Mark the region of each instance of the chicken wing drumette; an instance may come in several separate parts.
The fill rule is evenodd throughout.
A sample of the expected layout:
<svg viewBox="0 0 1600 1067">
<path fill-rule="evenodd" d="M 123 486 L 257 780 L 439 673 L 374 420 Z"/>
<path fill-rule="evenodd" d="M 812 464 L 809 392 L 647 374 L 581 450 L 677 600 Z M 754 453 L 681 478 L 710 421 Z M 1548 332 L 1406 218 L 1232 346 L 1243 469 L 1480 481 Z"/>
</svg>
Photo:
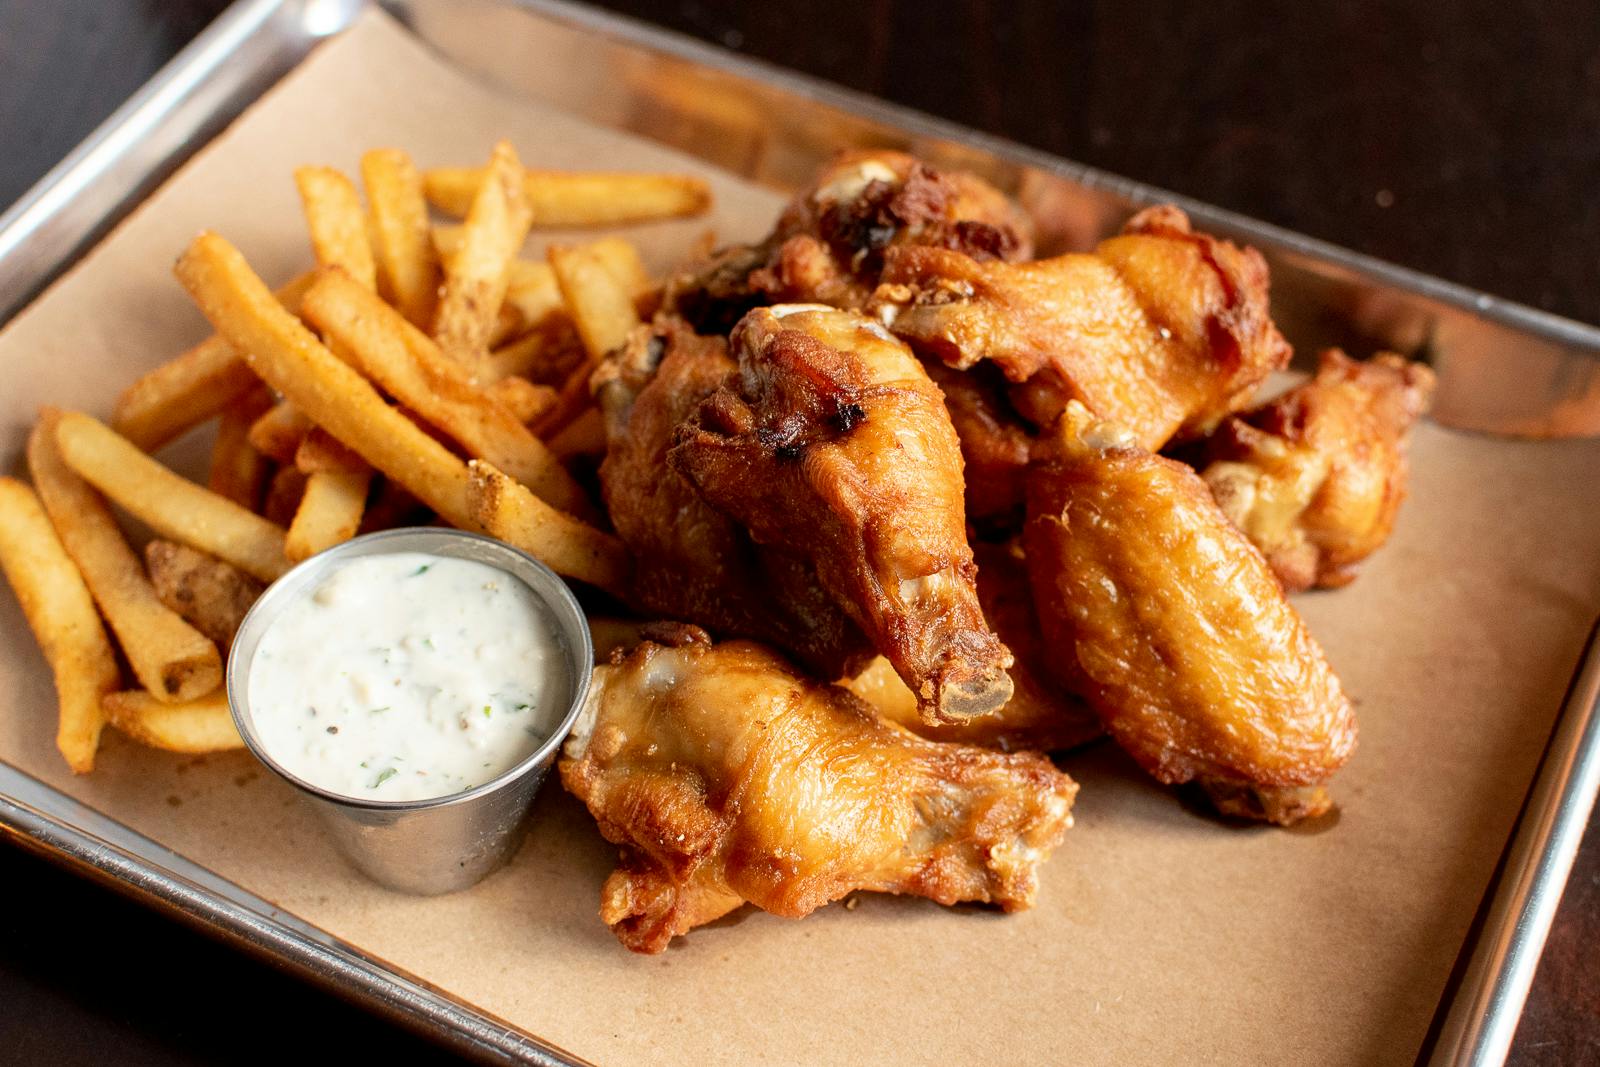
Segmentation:
<svg viewBox="0 0 1600 1067">
<path fill-rule="evenodd" d="M 890 248 L 870 310 L 921 351 L 961 369 L 988 359 L 1005 373 L 1016 409 L 1039 427 L 1050 426 L 1069 400 L 1078 399 L 1094 413 L 1127 429 L 1141 446 L 1156 451 L 1170 439 L 1202 436 L 1244 403 L 1269 373 L 1285 365 L 1292 352 L 1268 317 L 1268 270 L 1259 253 L 1193 231 L 1181 210 L 1158 206 L 1133 217 L 1120 235 L 1102 242 L 1094 252 L 1021 263 L 982 261 L 950 249 L 911 246 Z"/>
<path fill-rule="evenodd" d="M 1428 407 L 1435 379 L 1430 369 L 1387 352 L 1360 363 L 1332 349 L 1322 354 L 1316 377 L 1259 408 L 1227 420 L 1206 444 L 1203 476 L 1225 514 L 1260 548 L 1287 591 L 1341 586 L 1354 579 L 1357 564 L 1386 542 L 1406 491 L 1408 430 Z"/>
<path fill-rule="evenodd" d="M 1229 523 L 1194 470 L 1141 449 L 1132 438 L 1073 403 L 1041 447 L 1042 457 L 1029 471 L 1025 545 L 1040 622 L 1063 681 L 1095 708 L 1112 737 L 1155 777 L 1166 784 L 1198 780 L 1222 811 L 1286 824 L 1324 812 L 1331 805 L 1321 784 L 1350 756 L 1357 735 L 1352 709 L 1325 658 L 1258 551 Z"/>
<path fill-rule="evenodd" d="M 1069 828 L 1076 785 L 1044 757 L 927 741 L 881 720 L 848 691 L 803 677 L 776 654 L 750 641 L 716 645 L 687 635 L 679 648 L 646 643 L 613 665 L 597 668 L 589 700 L 558 766 L 565 787 L 587 805 L 607 839 L 623 846 L 620 865 L 603 886 L 600 915 L 627 948 L 658 953 L 675 937 L 749 902 L 777 915 L 798 918 L 857 889 L 916 895 L 944 903 L 987 901 L 1009 911 L 1029 907 L 1037 889 L 1037 869 Z"/>
<path fill-rule="evenodd" d="M 828 679 L 855 672 L 871 655 L 871 645 L 818 582 L 814 568 L 797 558 L 756 546 L 738 525 L 706 503 L 692 484 L 669 467 L 665 459 L 677 427 L 737 368 L 722 338 L 697 336 L 680 320 L 665 318 L 635 331 L 625 346 L 610 354 L 597 371 L 593 382 L 606 422 L 608 450 L 599 472 L 607 510 L 636 562 L 630 599 L 641 612 L 697 623 L 721 635 L 751 637 L 775 644 Z"/>
<path fill-rule="evenodd" d="M 801 557 L 815 566 L 822 584 L 916 693 L 922 715 L 930 722 L 957 720 L 993 711 L 1009 700 L 1011 656 L 985 623 L 974 584 L 975 568 L 964 521 L 962 465 L 959 445 L 941 396 L 913 354 L 875 323 L 856 314 L 811 305 L 787 305 L 750 312 L 733 331 L 730 342 L 740 364 L 737 376 L 708 398 L 683 428 L 668 461 L 698 487 L 706 501 L 744 526 L 758 544 Z"/>
<path fill-rule="evenodd" d="M 887 247 L 922 245 L 959 250 L 980 260 L 1025 258 L 1031 251 L 1031 222 L 1008 198 L 979 178 L 962 172 L 937 170 L 907 154 L 884 150 L 841 152 L 785 210 L 772 234 L 758 244 L 725 249 L 671 284 L 667 302 L 705 332 L 725 331 L 754 306 L 807 301 L 858 310 L 875 289 Z"/>
</svg>

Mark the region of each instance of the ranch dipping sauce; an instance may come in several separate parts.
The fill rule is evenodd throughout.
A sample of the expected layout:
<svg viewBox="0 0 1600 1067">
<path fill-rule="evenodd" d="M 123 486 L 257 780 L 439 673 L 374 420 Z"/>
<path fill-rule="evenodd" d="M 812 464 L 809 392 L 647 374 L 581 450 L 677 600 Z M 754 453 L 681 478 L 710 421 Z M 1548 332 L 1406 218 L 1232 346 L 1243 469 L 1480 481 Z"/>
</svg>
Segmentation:
<svg viewBox="0 0 1600 1067">
<path fill-rule="evenodd" d="M 262 633 L 247 680 L 251 718 L 263 750 L 285 770 L 322 790 L 362 800 L 409 801 L 454 795 L 490 781 L 524 760 L 549 738 L 567 711 L 568 653 L 545 603 L 521 580 L 493 566 L 471 560 L 414 552 L 359 556 L 343 564 L 283 610 Z"/>
</svg>

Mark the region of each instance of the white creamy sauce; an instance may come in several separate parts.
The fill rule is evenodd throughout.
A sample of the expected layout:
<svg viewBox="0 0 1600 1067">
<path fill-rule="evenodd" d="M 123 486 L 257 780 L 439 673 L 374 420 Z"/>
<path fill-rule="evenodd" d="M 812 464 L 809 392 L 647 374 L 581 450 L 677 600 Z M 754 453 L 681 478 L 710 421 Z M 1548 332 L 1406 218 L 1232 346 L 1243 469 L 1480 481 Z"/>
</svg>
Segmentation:
<svg viewBox="0 0 1600 1067">
<path fill-rule="evenodd" d="M 262 747 L 286 770 L 328 791 L 363 799 L 414 800 L 454 794 L 485 783 L 517 764 L 549 737 L 565 711 L 569 684 L 565 654 L 553 620 L 540 598 L 520 580 L 485 563 L 421 553 L 397 553 L 360 557 L 340 567 L 305 597 L 287 607 L 263 635 L 250 670 L 247 698 Z"/>
</svg>

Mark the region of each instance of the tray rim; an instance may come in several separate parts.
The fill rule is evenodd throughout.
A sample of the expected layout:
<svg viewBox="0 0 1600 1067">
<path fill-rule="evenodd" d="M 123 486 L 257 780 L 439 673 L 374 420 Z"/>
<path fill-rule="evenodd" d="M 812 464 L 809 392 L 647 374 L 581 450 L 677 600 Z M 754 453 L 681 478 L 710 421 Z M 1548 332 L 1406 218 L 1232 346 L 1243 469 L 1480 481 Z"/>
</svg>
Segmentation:
<svg viewBox="0 0 1600 1067">
<path fill-rule="evenodd" d="M 404 8 L 407 0 L 237 0 L 0 217 L 0 328 L 6 324 L 182 162 L 207 144 L 262 91 L 292 71 L 320 40 L 342 32 L 368 9 Z M 580 1065 L 585 1061 L 371 956 L 5 762 L 0 760 L 0 839 L 44 856 L 258 957 L 269 960 L 453 1051 L 487 1062 Z M 1433 1064 L 1499 1065 L 1506 1057 L 1552 919 L 1600 785 L 1600 640 L 1591 632 L 1585 662 L 1561 711 L 1419 1057 Z M 962 144 L 1137 203 L 1176 202 L 1203 224 L 1480 317 L 1512 330 L 1600 357 L 1600 328 L 1530 307 L 1057 156 L 716 47 L 671 31 L 564 0 L 480 0 L 515 7 L 579 30 L 757 81 L 913 134 Z M 138 153 L 146 137 L 160 141 L 158 154 Z"/>
</svg>

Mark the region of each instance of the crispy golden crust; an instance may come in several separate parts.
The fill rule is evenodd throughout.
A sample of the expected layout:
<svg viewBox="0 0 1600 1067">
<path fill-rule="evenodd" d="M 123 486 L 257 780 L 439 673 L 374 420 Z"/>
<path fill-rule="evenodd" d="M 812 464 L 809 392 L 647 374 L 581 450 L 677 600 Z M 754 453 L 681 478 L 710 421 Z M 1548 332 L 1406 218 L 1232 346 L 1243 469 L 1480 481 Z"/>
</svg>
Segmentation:
<svg viewBox="0 0 1600 1067">
<path fill-rule="evenodd" d="M 1226 515 L 1264 554 L 1286 590 L 1341 586 L 1354 579 L 1358 563 L 1386 542 L 1406 492 L 1407 469 L 1406 450 L 1410 428 L 1427 409 L 1435 382 L 1430 369 L 1387 352 L 1362 363 L 1335 349 L 1322 353 L 1316 377 L 1261 407 L 1226 421 L 1206 444 L 1203 476 Z"/>
<path fill-rule="evenodd" d="M 618 534 L 637 560 L 629 599 L 641 612 L 690 621 L 724 636 L 751 637 L 775 644 L 829 679 L 856 671 L 871 655 L 870 646 L 860 631 L 818 583 L 814 569 L 802 561 L 756 545 L 735 522 L 706 503 L 692 483 L 668 466 L 666 456 L 677 428 L 737 367 L 722 338 L 697 336 L 680 319 L 664 318 L 638 331 L 598 369 L 593 382 L 606 422 L 608 451 L 599 471 L 604 499 Z"/>
<path fill-rule="evenodd" d="M 994 711 L 1010 698 L 1010 655 L 986 626 L 974 587 L 975 569 L 966 536 L 960 447 L 939 392 L 910 351 L 860 315 L 813 306 L 794 305 L 754 311 L 736 327 L 730 342 L 739 359 L 739 376 L 710 396 L 681 431 L 668 461 L 696 485 L 707 502 L 748 529 L 754 541 L 810 561 L 822 583 L 917 695 L 927 721 L 952 721 Z"/>
<path fill-rule="evenodd" d="M 1327 807 L 1324 799 L 1286 806 L 1271 801 L 1272 791 L 1319 785 L 1348 759 L 1357 737 L 1353 712 L 1323 654 L 1257 551 L 1223 516 L 1197 474 L 1179 463 L 1149 454 L 1073 405 L 1046 446 L 1046 456 L 1030 470 L 1025 541 L 1036 603 L 1046 640 L 1061 652 L 1051 659 L 1065 682 L 1093 706 L 1116 741 L 1156 778 L 1169 784 L 1197 779 L 1227 796 L 1245 788 L 1269 791 L 1262 810 L 1306 814 Z"/>
<path fill-rule="evenodd" d="M 943 394 L 951 422 L 959 437 L 964 466 L 965 496 L 968 519 L 984 528 L 1012 533 L 1020 528 L 1023 507 L 1025 471 L 1030 458 L 1034 434 L 1006 398 L 1003 377 L 992 367 L 980 364 L 967 371 L 957 371 L 931 359 L 924 364 L 930 376 Z"/>
<path fill-rule="evenodd" d="M 807 679 L 774 653 L 751 642 L 716 645 L 691 637 L 678 648 L 644 643 L 617 664 L 597 669 L 588 707 L 558 766 L 564 786 L 587 805 L 607 839 L 623 846 L 621 863 L 602 889 L 601 916 L 628 949 L 661 952 L 671 939 L 748 901 L 777 915 L 798 918 L 855 890 L 912 894 L 947 904 L 981 900 L 1011 911 L 1030 906 L 1037 890 L 1037 869 L 1069 828 L 1075 784 L 1043 757 L 926 741 L 881 720 L 846 690 Z"/>
<path fill-rule="evenodd" d="M 911 246 L 890 248 L 870 310 L 921 351 L 960 369 L 991 360 L 1013 384 L 1011 399 L 1018 411 L 1041 428 L 1050 425 L 1071 399 L 1129 430 L 1143 447 L 1156 450 L 1173 438 L 1200 436 L 1245 402 L 1271 371 L 1287 364 L 1291 351 L 1268 316 L 1268 271 L 1259 253 L 1192 231 L 1183 213 L 1168 206 L 1144 211 L 1094 252 L 1023 263 L 982 261 L 949 249 Z"/>
</svg>

